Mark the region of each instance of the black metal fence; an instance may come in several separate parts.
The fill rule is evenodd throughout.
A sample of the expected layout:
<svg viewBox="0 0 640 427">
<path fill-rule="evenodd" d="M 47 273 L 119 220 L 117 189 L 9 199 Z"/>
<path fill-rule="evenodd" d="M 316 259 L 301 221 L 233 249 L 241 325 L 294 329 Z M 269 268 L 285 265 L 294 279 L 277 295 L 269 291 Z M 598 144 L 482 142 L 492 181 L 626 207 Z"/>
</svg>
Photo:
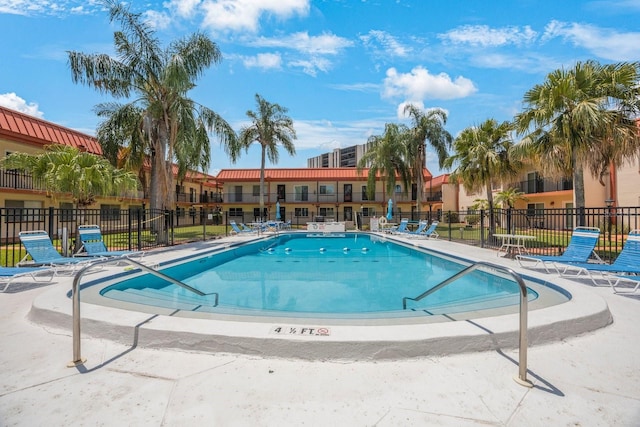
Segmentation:
<svg viewBox="0 0 640 427">
<path fill-rule="evenodd" d="M 26 255 L 18 237 L 21 231 L 46 230 L 55 246 L 64 256 L 70 256 L 79 249 L 76 239 L 76 228 L 82 224 L 95 224 L 100 226 L 107 247 L 112 250 L 146 250 L 192 241 L 212 239 L 230 233 L 229 221 L 248 224 L 266 220 L 279 220 L 291 223 L 292 229 L 305 229 L 308 222 L 345 221 L 347 229 L 368 229 L 371 218 L 385 214 L 365 209 L 317 209 L 313 212 L 306 209 L 296 208 L 290 211 L 272 212 L 255 210 L 251 212 L 225 211 L 200 207 L 200 208 L 157 211 L 135 208 L 127 210 L 113 209 L 0 208 L 0 266 L 14 266 Z M 492 214 L 487 211 L 445 211 L 402 213 L 394 213 L 389 222 L 399 222 L 403 218 L 409 218 L 414 225 L 420 220 L 439 221 L 438 231 L 440 238 L 486 248 L 498 248 L 501 242 L 493 234 L 524 234 L 536 237 L 525 244 L 531 253 L 553 255 L 560 254 L 568 244 L 573 230 L 576 226 L 598 227 L 602 232 L 596 250 L 603 260 L 613 260 L 621 250 L 629 230 L 640 229 L 640 207 L 605 207 L 601 208 L 569 209 L 494 209 Z"/>
</svg>

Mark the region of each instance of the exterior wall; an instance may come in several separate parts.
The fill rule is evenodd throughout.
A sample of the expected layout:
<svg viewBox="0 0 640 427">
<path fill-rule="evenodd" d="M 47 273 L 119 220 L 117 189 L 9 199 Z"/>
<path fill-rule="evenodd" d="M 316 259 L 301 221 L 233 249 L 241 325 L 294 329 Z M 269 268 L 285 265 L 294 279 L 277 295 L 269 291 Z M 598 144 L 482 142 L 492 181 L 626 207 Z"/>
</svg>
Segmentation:
<svg viewBox="0 0 640 427">
<path fill-rule="evenodd" d="M 635 160 L 619 167 L 616 174 L 617 189 L 616 193 L 611 197 L 614 199 L 617 206 L 625 207 L 634 206 L 640 206 L 640 154 Z"/>
</svg>

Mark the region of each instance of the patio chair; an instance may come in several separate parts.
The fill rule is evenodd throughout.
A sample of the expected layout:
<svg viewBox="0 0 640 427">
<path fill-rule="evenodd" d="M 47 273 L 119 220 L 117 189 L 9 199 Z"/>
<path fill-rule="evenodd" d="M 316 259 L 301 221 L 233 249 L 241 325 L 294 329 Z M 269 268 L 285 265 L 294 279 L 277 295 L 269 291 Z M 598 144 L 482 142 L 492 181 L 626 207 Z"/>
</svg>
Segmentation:
<svg viewBox="0 0 640 427">
<path fill-rule="evenodd" d="M 600 235 L 600 229 L 593 227 L 576 227 L 572 234 L 569 244 L 562 255 L 555 256 L 551 255 L 529 255 L 519 254 L 514 257 L 522 267 L 528 267 L 522 263 L 522 261 L 535 262 L 529 267 L 536 267 L 540 262 L 548 274 L 550 273 L 549 266 L 551 266 L 559 273 L 560 273 L 555 264 L 568 262 L 572 263 L 581 262 L 586 262 L 593 256 L 597 261 L 602 262 L 594 250 Z"/>
<path fill-rule="evenodd" d="M 408 237 L 421 237 L 427 228 L 428 223 L 425 219 L 424 221 L 419 221 L 418 226 L 414 231 L 407 230 L 404 234 Z"/>
<path fill-rule="evenodd" d="M 117 250 L 108 250 L 104 242 L 100 227 L 97 225 L 82 225 L 78 227 L 78 233 L 81 246 L 75 256 L 104 257 L 133 256 L 140 257 L 144 256 L 144 252 L 139 251 Z"/>
<path fill-rule="evenodd" d="M 423 237 L 431 239 L 438 239 L 440 235 L 436 232 L 436 228 L 439 223 L 438 221 L 433 221 L 431 225 L 427 228 L 420 235 L 420 237 Z"/>
<path fill-rule="evenodd" d="M 231 220 L 230 223 L 229 223 L 232 229 L 232 232 L 234 232 L 239 235 L 244 234 L 255 233 L 255 230 L 252 229 L 246 226 L 245 224 L 241 224 L 242 228 L 241 229 L 235 221 L 236 220 Z"/>
<path fill-rule="evenodd" d="M 400 223 L 397 227 L 393 228 L 390 228 L 388 231 L 393 234 L 399 233 L 399 234 L 408 232 L 407 231 L 408 222 L 409 222 L 408 218 L 404 218 L 403 220 L 402 218 Z"/>
<path fill-rule="evenodd" d="M 640 276 L 624 275 L 625 276 L 619 275 L 615 276 L 606 274 L 605 276 L 608 281 L 610 286 L 614 293 L 623 294 L 635 293 L 640 287 Z M 624 288 L 624 290 L 620 290 L 619 286 L 624 283 L 630 283 L 633 287 L 632 289 Z"/>
<path fill-rule="evenodd" d="M 621 252 L 612 264 L 599 264 L 583 262 L 556 263 L 556 267 L 562 276 L 567 277 L 578 277 L 586 274 L 592 281 L 594 285 L 598 285 L 598 279 L 606 279 L 611 286 L 611 281 L 607 274 L 640 274 L 640 228 L 630 232 Z"/>
<path fill-rule="evenodd" d="M 28 254 L 18 263 L 18 266 L 45 266 L 70 268 L 73 270 L 88 264 L 89 259 L 83 258 L 63 257 L 56 249 L 50 239 L 46 231 L 42 230 L 36 230 L 32 231 L 23 231 L 19 233 L 19 237 Z M 27 260 L 30 256 L 31 261 Z"/>
<path fill-rule="evenodd" d="M 0 267 L 0 282 L 4 282 L 4 286 L 0 292 L 5 292 L 14 281 L 22 278 L 29 277 L 35 281 L 41 281 L 36 278 L 45 273 L 49 277 L 46 281 L 50 282 L 54 275 L 54 270 L 50 268 L 38 267 Z"/>
</svg>

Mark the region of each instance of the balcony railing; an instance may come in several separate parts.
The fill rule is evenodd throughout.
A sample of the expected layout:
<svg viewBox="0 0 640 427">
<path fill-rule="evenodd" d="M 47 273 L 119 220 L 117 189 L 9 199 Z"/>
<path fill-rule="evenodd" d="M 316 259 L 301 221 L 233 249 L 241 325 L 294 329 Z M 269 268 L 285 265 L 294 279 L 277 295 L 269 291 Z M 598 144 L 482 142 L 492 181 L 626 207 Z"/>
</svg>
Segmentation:
<svg viewBox="0 0 640 427">
<path fill-rule="evenodd" d="M 14 170 L 10 170 L 0 169 L 0 188 L 5 188 L 27 190 L 45 191 L 44 186 L 39 182 L 34 180 L 31 174 Z"/>
<path fill-rule="evenodd" d="M 509 188 L 516 188 L 526 194 L 531 194 L 549 192 L 569 190 L 573 190 L 573 181 L 565 179 L 558 180 L 547 178 L 541 178 L 539 179 L 523 181 L 511 184 Z"/>
<path fill-rule="evenodd" d="M 395 203 L 415 202 L 415 197 L 411 194 L 395 193 L 390 195 L 387 193 L 379 192 L 374 195 L 374 198 L 369 198 L 367 195 L 360 192 L 349 194 L 340 193 L 324 194 L 319 194 L 311 192 L 277 194 L 274 192 L 263 195 L 265 203 L 274 203 L 278 202 L 290 204 L 295 203 L 331 204 L 344 203 L 387 203 L 390 198 Z M 259 203 L 260 199 L 259 194 L 249 193 L 230 193 L 223 196 L 223 203 L 237 203 L 254 204 Z M 427 192 L 423 194 L 423 202 L 442 202 L 442 192 Z"/>
</svg>

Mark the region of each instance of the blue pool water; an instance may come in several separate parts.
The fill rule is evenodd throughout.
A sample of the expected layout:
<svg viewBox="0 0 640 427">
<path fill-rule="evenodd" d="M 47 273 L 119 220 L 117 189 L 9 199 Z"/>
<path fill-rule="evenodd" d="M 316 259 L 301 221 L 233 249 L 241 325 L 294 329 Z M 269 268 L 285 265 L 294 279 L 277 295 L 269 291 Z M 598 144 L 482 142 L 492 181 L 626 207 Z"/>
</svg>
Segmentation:
<svg viewBox="0 0 640 427">
<path fill-rule="evenodd" d="M 481 310 L 519 304 L 519 287 L 512 279 L 478 270 L 440 290 L 419 302 L 409 302 L 407 311 L 402 309 L 403 297 L 415 297 L 466 267 L 454 258 L 418 250 L 377 236 L 360 233 L 347 233 L 328 236 L 302 233 L 290 233 L 180 261 L 177 265 L 165 268 L 161 271 L 209 295 L 203 297 L 149 274 L 139 275 L 104 288 L 99 293 L 105 297 L 124 301 L 190 311 L 255 313 L 277 315 L 362 315 L 394 312 L 403 315 L 426 315 Z M 539 294 L 530 289 L 529 300 L 537 299 Z"/>
</svg>

